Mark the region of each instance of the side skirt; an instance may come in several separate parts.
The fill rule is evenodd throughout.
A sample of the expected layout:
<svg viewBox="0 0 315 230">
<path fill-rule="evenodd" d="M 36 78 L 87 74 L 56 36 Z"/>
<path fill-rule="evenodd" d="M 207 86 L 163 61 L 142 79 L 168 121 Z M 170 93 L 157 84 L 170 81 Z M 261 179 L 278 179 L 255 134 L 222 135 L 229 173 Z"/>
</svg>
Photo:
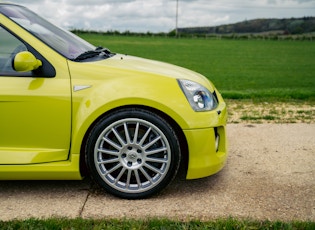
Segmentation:
<svg viewBox="0 0 315 230">
<path fill-rule="evenodd" d="M 26 165 L 0 165 L 0 180 L 81 180 L 82 178 L 80 171 L 80 159 L 79 154 L 75 155 L 72 155 L 71 159 L 67 161 L 54 162 L 50 163 L 45 163 Z"/>
</svg>

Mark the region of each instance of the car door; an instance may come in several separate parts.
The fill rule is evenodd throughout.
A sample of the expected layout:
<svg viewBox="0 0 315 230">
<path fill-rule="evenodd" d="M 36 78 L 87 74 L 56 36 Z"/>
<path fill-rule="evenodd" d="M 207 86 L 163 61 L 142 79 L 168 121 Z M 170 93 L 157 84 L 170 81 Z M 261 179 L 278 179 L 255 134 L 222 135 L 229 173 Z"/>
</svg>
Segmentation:
<svg viewBox="0 0 315 230">
<path fill-rule="evenodd" d="M 28 50 L 41 59 L 45 58 L 21 39 L 16 36 L 6 28 L 0 25 L 0 164 L 31 164 L 67 160 L 69 155 L 71 128 L 71 94 L 70 79 L 66 62 L 59 61 L 58 66 L 54 66 L 46 60 L 41 60 L 48 69 L 54 70 L 54 74 L 37 74 L 36 77 L 32 71 L 22 73 L 14 71 L 12 67 L 12 60 L 17 53 Z"/>
</svg>

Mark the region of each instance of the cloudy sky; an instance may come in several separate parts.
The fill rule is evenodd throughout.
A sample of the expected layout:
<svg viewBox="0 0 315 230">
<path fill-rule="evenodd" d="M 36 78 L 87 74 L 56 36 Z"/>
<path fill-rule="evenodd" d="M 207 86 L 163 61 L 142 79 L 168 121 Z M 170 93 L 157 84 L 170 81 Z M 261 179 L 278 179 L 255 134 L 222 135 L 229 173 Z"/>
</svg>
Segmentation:
<svg viewBox="0 0 315 230">
<path fill-rule="evenodd" d="M 175 28 L 176 24 L 176 12 L 177 0 L 10 0 L 12 2 L 26 6 L 55 24 L 67 29 L 80 29 L 106 31 L 110 30 L 140 32 L 168 32 Z M 309 16 L 315 16 L 315 0 L 178 0 L 178 27 L 212 26 L 232 23 L 259 18 L 285 18 Z"/>
</svg>

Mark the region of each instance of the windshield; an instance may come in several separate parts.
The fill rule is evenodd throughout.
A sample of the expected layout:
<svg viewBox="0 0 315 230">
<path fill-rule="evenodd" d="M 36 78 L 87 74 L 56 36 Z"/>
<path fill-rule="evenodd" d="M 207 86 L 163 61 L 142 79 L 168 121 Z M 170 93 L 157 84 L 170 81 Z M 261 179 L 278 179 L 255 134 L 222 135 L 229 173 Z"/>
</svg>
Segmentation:
<svg viewBox="0 0 315 230">
<path fill-rule="evenodd" d="M 15 5 L 7 5 L 3 4 L 5 5 L 0 5 L 0 13 L 6 16 L 27 30 L 66 58 L 74 60 L 83 53 L 96 49 L 96 47 L 90 44 L 82 39 L 71 33 L 67 31 L 55 26 L 27 9 L 27 8 Z"/>
</svg>

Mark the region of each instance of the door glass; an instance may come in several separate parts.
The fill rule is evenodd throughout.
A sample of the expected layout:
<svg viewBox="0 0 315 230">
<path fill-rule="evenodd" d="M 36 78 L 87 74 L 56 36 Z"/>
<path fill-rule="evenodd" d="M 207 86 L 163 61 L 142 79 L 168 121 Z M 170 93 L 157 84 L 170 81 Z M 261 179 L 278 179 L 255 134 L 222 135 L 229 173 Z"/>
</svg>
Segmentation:
<svg viewBox="0 0 315 230">
<path fill-rule="evenodd" d="M 27 49 L 25 45 L 18 39 L 6 30 L 4 28 L 0 27 L 0 75 L 5 76 L 11 75 L 16 73 L 12 67 L 12 63 L 14 56 L 18 53 L 22 51 L 26 51 Z"/>
</svg>

